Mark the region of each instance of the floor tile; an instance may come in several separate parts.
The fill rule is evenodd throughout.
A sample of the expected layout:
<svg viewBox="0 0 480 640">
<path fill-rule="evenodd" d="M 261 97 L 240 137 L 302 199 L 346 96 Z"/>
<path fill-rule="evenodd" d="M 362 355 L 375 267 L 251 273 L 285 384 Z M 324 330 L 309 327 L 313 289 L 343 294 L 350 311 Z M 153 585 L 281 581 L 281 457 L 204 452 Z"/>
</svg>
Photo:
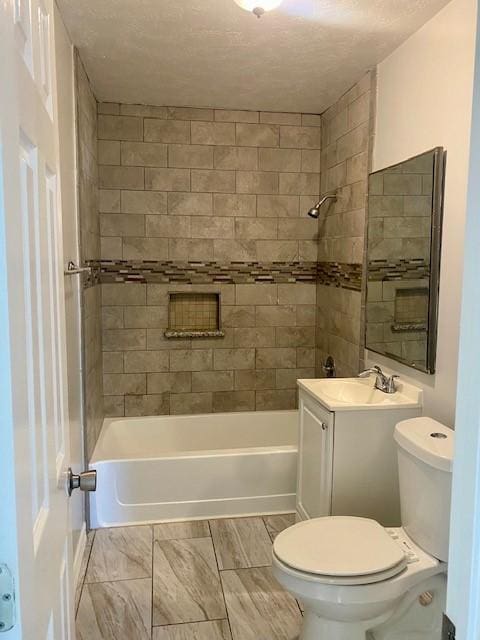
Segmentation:
<svg viewBox="0 0 480 640">
<path fill-rule="evenodd" d="M 240 568 L 247 568 L 261 566 L 267 566 L 271 564 L 271 542 L 264 523 L 261 517 L 251 517 L 209 521 L 216 554 L 220 570 Z"/>
<path fill-rule="evenodd" d="M 234 640 L 297 640 L 299 636 L 301 623 L 301 615 L 295 599 L 282 589 L 271 573 L 270 568 L 258 568 L 222 572 L 221 575 L 230 623 Z"/>
<path fill-rule="evenodd" d="M 268 532 L 273 543 L 276 536 L 282 531 L 296 523 L 295 522 L 295 514 L 293 513 L 291 514 L 287 514 L 268 516 L 264 516 L 264 521 Z"/>
<path fill-rule="evenodd" d="M 87 533 L 86 540 L 86 544 L 83 555 L 76 586 L 75 595 L 75 613 L 78 609 L 79 603 L 86 572 L 90 556 L 95 535 L 95 530 L 91 530 L 91 531 Z"/>
<path fill-rule="evenodd" d="M 111 582 L 96 583 L 85 585 L 83 590 L 76 622 L 77 640 L 118 640 L 122 639 L 151 640 L 151 579 L 142 579 Z"/>
<path fill-rule="evenodd" d="M 153 640 L 231 640 L 231 635 L 229 625 L 227 620 L 221 620 L 217 621 L 213 621 L 158 627 L 154 627 L 153 632 Z"/>
<path fill-rule="evenodd" d="M 190 521 L 188 522 L 176 522 L 160 524 L 154 526 L 154 539 L 159 540 L 182 539 L 201 538 L 210 536 L 210 531 L 208 521 Z"/>
<path fill-rule="evenodd" d="M 211 538 L 198 538 L 187 540 L 172 540 L 168 541 L 156 540 L 154 546 L 153 609 L 153 625 L 177 624 L 184 622 L 198 622 L 206 620 L 223 619 L 226 615 L 219 577 Z"/>
<path fill-rule="evenodd" d="M 152 567 L 152 530 L 150 526 L 132 526 L 97 530 L 94 541 L 86 576 L 86 583 L 133 579 L 151 577 Z"/>
</svg>

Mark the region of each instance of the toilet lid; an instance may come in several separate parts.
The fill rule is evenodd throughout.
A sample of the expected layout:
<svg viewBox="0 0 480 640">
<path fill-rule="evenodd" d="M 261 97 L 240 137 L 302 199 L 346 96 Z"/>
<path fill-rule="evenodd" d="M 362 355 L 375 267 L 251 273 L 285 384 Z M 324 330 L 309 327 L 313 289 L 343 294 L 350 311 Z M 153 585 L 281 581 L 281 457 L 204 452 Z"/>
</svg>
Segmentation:
<svg viewBox="0 0 480 640">
<path fill-rule="evenodd" d="M 279 534 L 274 541 L 274 553 L 281 562 L 300 571 L 319 575 L 343 578 L 349 577 L 372 576 L 377 573 L 380 581 L 383 575 L 398 566 L 398 573 L 406 567 L 406 557 L 400 546 L 392 539 L 381 525 L 374 520 L 354 517 L 326 517 L 304 521 L 290 527 Z"/>
</svg>

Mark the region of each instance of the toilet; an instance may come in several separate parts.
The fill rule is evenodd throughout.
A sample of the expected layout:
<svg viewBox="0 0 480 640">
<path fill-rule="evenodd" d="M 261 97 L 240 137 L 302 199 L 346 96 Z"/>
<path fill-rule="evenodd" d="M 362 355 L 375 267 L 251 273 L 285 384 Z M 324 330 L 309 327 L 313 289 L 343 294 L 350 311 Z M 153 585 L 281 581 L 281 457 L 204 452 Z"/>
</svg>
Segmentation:
<svg viewBox="0 0 480 640">
<path fill-rule="evenodd" d="M 396 425 L 394 437 L 397 444 L 402 526 L 398 528 L 384 528 L 376 521 L 366 518 L 343 516 L 331 516 L 299 522 L 280 533 L 275 540 L 273 550 L 273 570 L 276 578 L 305 608 L 300 640 L 399 640 L 411 637 L 420 640 L 434 640 L 440 638 L 442 613 L 445 604 L 452 466 L 454 445 L 454 431 L 430 418 L 422 417 L 402 421 Z"/>
</svg>

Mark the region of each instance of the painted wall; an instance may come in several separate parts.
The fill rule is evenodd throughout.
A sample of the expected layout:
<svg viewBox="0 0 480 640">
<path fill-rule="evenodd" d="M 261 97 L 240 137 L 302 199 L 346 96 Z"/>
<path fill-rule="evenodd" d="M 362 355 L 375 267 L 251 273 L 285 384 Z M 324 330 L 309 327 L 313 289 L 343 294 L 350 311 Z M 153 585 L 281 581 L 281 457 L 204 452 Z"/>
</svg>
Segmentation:
<svg viewBox="0 0 480 640">
<path fill-rule="evenodd" d="M 65 261 L 73 260 L 78 264 L 79 258 L 76 181 L 75 105 L 74 86 L 74 53 L 72 44 L 57 8 L 55 6 L 55 35 L 58 108 L 61 198 L 64 255 Z M 75 474 L 84 470 L 82 411 L 81 342 L 80 282 L 79 277 L 65 278 L 65 298 L 69 421 L 70 427 L 70 462 Z M 84 496 L 75 491 L 71 499 L 71 518 L 74 554 L 75 554 L 85 520 L 84 507 Z"/>
<path fill-rule="evenodd" d="M 425 396 L 424 413 L 450 425 L 454 425 L 463 261 L 463 255 L 473 81 L 477 3 L 473 0 L 453 0 L 447 6 L 378 66 L 376 127 L 373 160 L 373 171 L 381 169 L 437 146 L 443 146 L 448 152 L 446 178 L 437 359 L 437 373 L 431 377 L 372 353 L 367 354 L 368 364 L 378 363 L 386 368 L 390 367 L 423 388 Z"/>
</svg>

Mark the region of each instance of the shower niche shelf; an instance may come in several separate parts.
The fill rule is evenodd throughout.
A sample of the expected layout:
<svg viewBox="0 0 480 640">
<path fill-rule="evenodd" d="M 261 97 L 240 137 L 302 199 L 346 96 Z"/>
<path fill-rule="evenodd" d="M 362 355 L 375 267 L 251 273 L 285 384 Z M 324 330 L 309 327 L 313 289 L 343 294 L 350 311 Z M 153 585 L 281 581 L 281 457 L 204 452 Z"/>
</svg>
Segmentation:
<svg viewBox="0 0 480 640">
<path fill-rule="evenodd" d="M 165 333 L 165 338 L 205 338 L 224 337 L 225 333 L 221 328 L 221 293 L 213 292 L 170 292 L 168 307 L 168 327 Z"/>
</svg>

